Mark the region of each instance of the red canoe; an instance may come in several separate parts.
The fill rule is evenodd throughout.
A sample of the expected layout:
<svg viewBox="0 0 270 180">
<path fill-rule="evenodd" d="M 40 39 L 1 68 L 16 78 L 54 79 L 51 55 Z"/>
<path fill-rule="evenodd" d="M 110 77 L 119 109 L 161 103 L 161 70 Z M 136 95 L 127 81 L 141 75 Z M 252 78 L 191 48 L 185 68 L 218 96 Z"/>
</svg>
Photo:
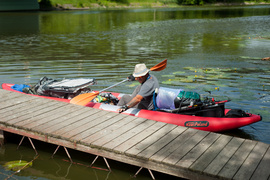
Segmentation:
<svg viewBox="0 0 270 180">
<path fill-rule="evenodd" d="M 122 114 L 126 114 L 134 116 L 148 119 L 177 125 L 206 131 L 217 132 L 225 131 L 235 129 L 261 121 L 262 117 L 259 115 L 251 114 L 247 117 L 207 117 L 188 115 L 178 114 L 166 112 L 158 111 L 143 110 L 131 108 L 126 111 Z M 118 106 L 100 103 L 96 103 L 90 102 L 86 106 L 98 109 L 115 112 L 117 113 Z M 6 90 L 22 93 L 11 88 L 14 84 L 3 83 L 2 88 Z M 49 99 L 66 102 L 71 101 L 67 99 L 62 99 L 54 97 L 31 95 Z M 123 94 L 119 93 L 112 93 L 115 97 L 121 98 Z M 225 114 L 230 110 L 225 109 Z"/>
</svg>

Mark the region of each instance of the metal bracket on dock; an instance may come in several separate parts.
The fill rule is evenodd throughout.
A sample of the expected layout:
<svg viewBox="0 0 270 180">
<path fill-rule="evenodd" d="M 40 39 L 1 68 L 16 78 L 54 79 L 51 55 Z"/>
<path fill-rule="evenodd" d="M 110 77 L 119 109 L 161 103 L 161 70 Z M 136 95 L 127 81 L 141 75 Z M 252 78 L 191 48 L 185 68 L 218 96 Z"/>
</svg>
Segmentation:
<svg viewBox="0 0 270 180">
<path fill-rule="evenodd" d="M 111 172 L 111 169 L 105 157 L 103 157 L 104 160 L 110 172 Z M 98 158 L 100 156 L 96 156 L 96 157 L 91 164 L 90 167 L 92 167 L 95 162 Z"/>
<path fill-rule="evenodd" d="M 63 148 L 64 148 L 66 153 L 69 158 L 71 163 L 73 163 L 73 162 L 69 153 L 66 147 L 63 146 Z M 60 146 L 59 144 L 51 157 L 52 159 L 53 157 L 56 153 L 58 150 Z"/>
<path fill-rule="evenodd" d="M 33 149 L 35 150 L 37 156 L 38 154 L 38 153 L 31 139 L 31 138 L 28 137 L 29 140 L 31 144 Z M 17 148 L 18 151 L 19 147 L 22 143 L 25 137 L 26 136 L 23 136 Z"/>
<path fill-rule="evenodd" d="M 147 168 L 147 169 L 149 172 L 153 180 L 155 180 L 155 178 L 151 170 Z M 135 178 L 137 176 L 139 172 L 144 168 L 142 167 L 140 167 L 140 168 L 136 173 L 134 176 Z"/>
</svg>

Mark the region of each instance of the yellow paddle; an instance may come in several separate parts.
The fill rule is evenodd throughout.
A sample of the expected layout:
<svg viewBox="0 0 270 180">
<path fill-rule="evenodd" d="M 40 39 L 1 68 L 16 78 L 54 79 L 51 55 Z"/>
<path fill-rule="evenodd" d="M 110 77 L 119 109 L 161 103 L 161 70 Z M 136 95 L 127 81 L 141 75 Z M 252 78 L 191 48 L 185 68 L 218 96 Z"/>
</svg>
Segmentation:
<svg viewBox="0 0 270 180">
<path fill-rule="evenodd" d="M 102 90 L 94 92 L 89 93 L 81 94 L 71 99 L 70 103 L 84 106 L 90 102 L 93 99 L 101 92 L 105 91 L 122 83 L 128 81 L 128 79 L 126 79 L 113 85 Z M 166 68 L 167 63 L 167 59 L 164 60 L 151 68 L 150 67 L 150 71 L 160 71 Z"/>
</svg>

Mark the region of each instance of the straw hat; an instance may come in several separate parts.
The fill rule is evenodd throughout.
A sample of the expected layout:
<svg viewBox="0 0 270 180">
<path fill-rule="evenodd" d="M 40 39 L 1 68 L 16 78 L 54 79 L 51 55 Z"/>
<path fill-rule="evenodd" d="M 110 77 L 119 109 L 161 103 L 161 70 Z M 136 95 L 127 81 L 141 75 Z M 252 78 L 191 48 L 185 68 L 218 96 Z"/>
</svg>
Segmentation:
<svg viewBox="0 0 270 180">
<path fill-rule="evenodd" d="M 136 65 L 134 70 L 133 75 L 135 77 L 145 76 L 150 70 L 148 69 L 144 63 L 142 64 L 138 64 Z"/>
</svg>

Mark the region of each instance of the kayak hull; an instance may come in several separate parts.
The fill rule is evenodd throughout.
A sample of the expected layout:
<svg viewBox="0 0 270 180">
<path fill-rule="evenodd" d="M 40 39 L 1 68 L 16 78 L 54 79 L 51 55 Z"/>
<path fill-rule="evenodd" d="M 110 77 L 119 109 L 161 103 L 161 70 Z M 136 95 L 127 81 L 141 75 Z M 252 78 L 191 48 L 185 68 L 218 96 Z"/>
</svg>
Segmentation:
<svg viewBox="0 0 270 180">
<path fill-rule="evenodd" d="M 248 117 L 236 117 L 232 118 L 222 117 L 207 117 L 187 115 L 170 113 L 168 112 L 154 111 L 146 110 L 142 110 L 134 108 L 131 108 L 126 111 L 122 113 L 125 114 L 134 116 L 151 120 L 172 124 L 180 126 L 192 128 L 200 130 L 215 132 L 227 131 L 230 130 L 235 129 L 255 123 L 262 120 L 262 118 L 260 115 L 252 114 Z M 100 103 L 89 102 L 86 106 L 94 108 L 113 112 L 118 113 L 117 109 L 119 108 L 118 106 Z M 65 102 L 69 103 L 71 101 L 68 99 L 62 99 L 54 97 L 42 96 L 29 94 L 29 95 Z M 13 84 L 3 83 L 2 86 L 3 89 L 20 93 L 24 93 L 12 89 Z M 120 93 L 111 93 L 116 97 L 120 98 L 124 95 Z M 225 109 L 225 115 L 229 110 L 230 109 Z"/>
</svg>

